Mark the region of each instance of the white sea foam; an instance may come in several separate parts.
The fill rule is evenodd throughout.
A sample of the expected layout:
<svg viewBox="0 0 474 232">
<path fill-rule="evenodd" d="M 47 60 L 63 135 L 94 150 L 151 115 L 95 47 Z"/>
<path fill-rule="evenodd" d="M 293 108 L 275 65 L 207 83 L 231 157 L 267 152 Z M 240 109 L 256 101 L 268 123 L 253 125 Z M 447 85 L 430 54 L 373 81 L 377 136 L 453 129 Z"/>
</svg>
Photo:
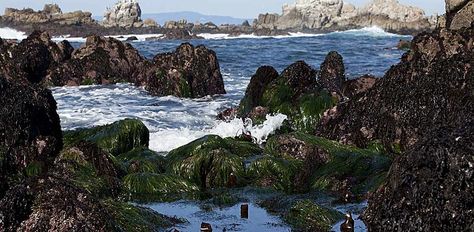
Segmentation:
<svg viewBox="0 0 474 232">
<path fill-rule="evenodd" d="M 125 41 L 129 38 L 132 37 L 136 37 L 137 39 L 138 40 L 132 41 L 129 42 L 142 42 L 148 40 L 146 39 L 155 38 L 159 38 L 163 37 L 163 34 L 126 34 L 128 35 L 123 35 L 105 36 L 115 38 L 121 41 Z M 65 35 L 61 36 L 53 37 L 52 40 L 58 42 L 63 40 L 67 40 L 70 42 L 75 42 L 84 43 L 86 40 L 86 38 L 78 37 L 71 37 L 68 35 Z"/>
<path fill-rule="evenodd" d="M 385 31 L 381 28 L 377 26 L 372 26 L 370 27 L 365 27 L 361 29 L 354 29 L 329 33 L 330 34 L 338 34 L 354 36 L 358 36 L 375 37 L 399 37 L 403 35 L 397 35 L 399 34 L 390 33 Z"/>
<path fill-rule="evenodd" d="M 260 125 L 245 124 L 242 120 L 237 118 L 229 122 L 214 122 L 213 128 L 200 130 L 192 129 L 188 127 L 172 129 L 160 129 L 159 131 L 150 133 L 150 149 L 160 152 L 165 152 L 184 145 L 197 139 L 209 134 L 217 135 L 223 137 L 234 137 L 240 135 L 244 131 L 249 131 L 259 145 L 260 144 L 266 141 L 269 135 L 273 134 L 278 129 L 282 126 L 283 122 L 287 119 L 287 116 L 282 114 L 278 114 L 274 115 L 267 115 L 264 123 Z"/>
<path fill-rule="evenodd" d="M 5 39 L 11 39 L 22 40 L 26 38 L 27 37 L 25 33 L 20 31 L 14 30 L 16 29 L 6 28 L 0 28 L 0 38 Z"/>
<path fill-rule="evenodd" d="M 116 84 L 118 85 L 98 86 L 62 87 L 51 88 L 58 103 L 58 111 L 63 129 L 67 130 L 85 127 L 89 127 L 107 124 L 126 118 L 136 118 L 143 121 L 150 131 L 150 148 L 155 151 L 166 152 L 209 134 L 214 134 L 224 137 L 233 137 L 241 134 L 243 130 L 249 131 L 259 143 L 264 142 L 268 136 L 281 126 L 287 116 L 279 114 L 271 116 L 267 116 L 267 120 L 262 125 L 256 126 L 249 124 L 244 124 L 240 118 L 227 122 L 217 121 L 215 117 L 223 109 L 233 104 L 232 100 L 227 97 L 220 96 L 197 99 L 183 99 L 171 96 L 163 97 L 155 97 L 150 95 L 142 89 L 129 84 Z"/>
<path fill-rule="evenodd" d="M 232 36 L 228 34 L 219 34 L 203 33 L 197 35 L 206 39 L 222 40 L 225 39 L 263 39 L 272 38 L 279 39 L 288 38 L 309 37 L 315 37 L 324 35 L 322 34 L 310 34 L 298 32 L 294 33 L 289 33 L 289 35 L 285 35 L 265 36 L 260 36 L 253 34 L 243 34 L 235 36 Z"/>
</svg>

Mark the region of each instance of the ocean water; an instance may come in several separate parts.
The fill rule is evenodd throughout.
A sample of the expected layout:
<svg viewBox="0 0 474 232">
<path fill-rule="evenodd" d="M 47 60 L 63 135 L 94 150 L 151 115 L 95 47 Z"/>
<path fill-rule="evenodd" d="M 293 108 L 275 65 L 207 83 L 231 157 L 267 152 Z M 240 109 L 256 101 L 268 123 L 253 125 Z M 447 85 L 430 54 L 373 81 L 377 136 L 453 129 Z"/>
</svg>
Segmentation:
<svg viewBox="0 0 474 232">
<path fill-rule="evenodd" d="M 127 84 L 99 86 L 63 87 L 51 88 L 57 104 L 63 130 L 69 130 L 84 127 L 89 127 L 111 123 L 124 118 L 137 118 L 143 121 L 150 130 L 150 148 L 165 155 L 169 151 L 208 134 L 215 134 L 225 137 L 237 136 L 243 129 L 250 130 L 260 144 L 264 142 L 268 136 L 281 126 L 287 116 L 281 114 L 268 115 L 264 125 L 254 126 L 237 119 L 227 123 L 216 120 L 216 115 L 227 108 L 237 106 L 242 98 L 251 77 L 261 65 L 271 65 L 281 72 L 286 67 L 296 61 L 303 60 L 318 70 L 328 52 L 337 50 L 344 58 L 347 77 L 351 79 L 366 74 L 371 74 L 381 77 L 390 67 L 398 62 L 403 52 L 394 48 L 400 39 L 410 39 L 410 37 L 387 33 L 376 27 L 317 35 L 297 33 L 286 36 L 262 37 L 247 35 L 234 37 L 224 34 L 200 34 L 206 39 L 188 41 L 195 45 L 203 44 L 216 52 L 219 60 L 227 94 L 196 99 L 183 99 L 171 96 L 155 97 L 148 95 L 144 89 Z M 167 215 L 187 218 L 189 223 L 180 227 L 181 231 L 197 231 L 201 221 L 213 222 L 213 226 L 221 232 L 224 227 L 228 231 L 290 231 L 289 227 L 283 223 L 280 218 L 271 215 L 250 201 L 250 207 L 253 217 L 247 220 L 239 219 L 238 205 L 228 208 L 216 209 L 211 213 L 202 211 L 197 203 L 182 201 L 181 202 L 153 204 L 149 207 Z M 144 57 L 151 58 L 158 53 L 173 51 L 182 41 L 145 41 L 146 38 L 160 35 L 142 35 L 132 44 Z M 0 37 L 12 39 L 24 39 L 26 34 L 9 29 L 1 28 Z M 363 204 L 334 207 L 341 212 L 359 212 L 367 205 Z M 81 38 L 70 38 L 65 36 L 53 39 L 59 41 L 66 38 L 72 42 L 74 47 L 79 47 L 85 40 Z M 365 226 L 360 220 L 356 220 L 356 231 L 366 231 Z M 339 223 L 334 226 L 333 230 L 338 231 Z M 129 35 L 118 38 L 125 40 Z"/>
<path fill-rule="evenodd" d="M 164 97 L 155 97 L 148 95 L 144 89 L 128 84 L 102 86 L 61 87 L 51 88 L 57 101 L 63 129 L 67 130 L 106 124 L 125 118 L 138 118 L 145 122 L 151 132 L 150 148 L 159 152 L 166 152 L 199 138 L 207 134 L 216 134 L 224 137 L 235 136 L 245 127 L 241 120 L 235 120 L 229 123 L 218 122 L 215 117 L 221 111 L 227 108 L 237 106 L 244 93 L 251 77 L 261 65 L 271 65 L 280 72 L 294 61 L 303 60 L 318 70 L 328 52 L 337 51 L 343 56 L 348 79 L 367 74 L 382 76 L 388 68 L 399 61 L 402 52 L 394 48 L 400 39 L 409 39 L 409 37 L 387 33 L 376 27 L 318 35 L 297 33 L 288 36 L 260 37 L 249 35 L 233 37 L 224 34 L 218 35 L 201 35 L 208 39 L 189 41 L 195 45 L 203 44 L 217 53 L 225 84 L 227 94 L 196 99 L 182 99 L 170 96 Z M 142 40 L 131 43 L 146 57 L 151 58 L 158 53 L 173 51 L 182 41 L 146 41 Z M 285 115 L 273 115 L 261 126 L 247 126 L 253 135 L 257 135 L 259 143 L 265 141 L 266 137 L 282 124 Z M 82 38 L 69 38 L 75 47 L 79 47 L 84 42 Z M 23 35 L 19 33 L 8 32 L 11 36 Z"/>
</svg>

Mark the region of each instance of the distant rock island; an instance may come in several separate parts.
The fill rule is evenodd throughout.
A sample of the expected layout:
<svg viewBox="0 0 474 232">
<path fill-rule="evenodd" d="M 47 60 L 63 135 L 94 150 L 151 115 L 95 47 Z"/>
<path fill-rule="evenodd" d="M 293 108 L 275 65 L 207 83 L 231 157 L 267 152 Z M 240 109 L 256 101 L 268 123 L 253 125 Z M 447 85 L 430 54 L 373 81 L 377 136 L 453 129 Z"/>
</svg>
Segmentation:
<svg viewBox="0 0 474 232">
<path fill-rule="evenodd" d="M 153 19 L 142 19 L 142 11 L 137 0 L 120 0 L 112 7 L 107 9 L 102 21 L 93 20 L 91 12 L 76 11 L 63 13 L 60 7 L 55 4 L 46 4 L 43 10 L 5 8 L 4 16 L 0 16 L 0 27 L 8 27 L 28 33 L 38 30 L 43 30 L 54 36 L 68 35 L 74 37 L 84 37 L 92 34 L 99 35 L 144 34 L 163 34 L 163 39 L 187 39 L 198 38 L 197 33 L 224 33 L 236 36 L 242 34 L 267 35 L 283 35 L 293 32 L 320 33 L 351 29 L 356 29 L 371 26 L 378 26 L 387 31 L 402 34 L 414 34 L 418 32 L 434 29 L 439 24 L 437 16 L 426 16 L 423 10 L 415 7 L 402 5 L 396 0 L 375 0 L 363 7 L 358 8 L 341 0 L 298 0 L 293 4 L 287 4 L 282 7 L 282 14 L 261 14 L 251 23 L 245 21 L 240 25 L 230 24 L 217 25 L 212 22 L 202 23 L 191 23 L 185 20 L 163 22 L 162 26 Z"/>
</svg>

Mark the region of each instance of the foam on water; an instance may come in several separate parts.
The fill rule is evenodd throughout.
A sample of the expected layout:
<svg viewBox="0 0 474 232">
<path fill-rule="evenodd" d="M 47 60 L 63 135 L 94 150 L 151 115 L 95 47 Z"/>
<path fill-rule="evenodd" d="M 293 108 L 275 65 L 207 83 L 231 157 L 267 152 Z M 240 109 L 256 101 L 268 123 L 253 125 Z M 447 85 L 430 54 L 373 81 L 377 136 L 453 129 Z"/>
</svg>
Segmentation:
<svg viewBox="0 0 474 232">
<path fill-rule="evenodd" d="M 370 27 L 365 27 L 361 29 L 354 29 L 329 33 L 329 35 L 344 35 L 357 36 L 376 37 L 400 37 L 401 35 L 396 34 L 387 32 L 381 28 L 377 26 L 372 26 Z"/>
<path fill-rule="evenodd" d="M 235 36 L 231 36 L 230 34 L 219 34 L 203 33 L 197 35 L 206 39 L 222 40 L 225 39 L 266 39 L 270 38 L 279 39 L 288 38 L 309 37 L 315 37 L 324 35 L 322 34 L 310 34 L 298 32 L 294 33 L 289 33 L 289 35 L 285 35 L 265 36 L 260 36 L 253 34 L 243 34 Z"/>
<path fill-rule="evenodd" d="M 143 121 L 150 130 L 150 149 L 160 152 L 166 152 L 209 134 L 214 134 L 223 137 L 233 137 L 241 134 L 244 130 L 250 132 L 259 143 L 266 141 L 267 137 L 281 126 L 287 116 L 281 114 L 267 116 L 267 120 L 261 125 L 244 124 L 241 119 L 236 119 L 229 122 L 220 122 L 215 119 L 216 115 L 227 106 L 231 104 L 228 99 L 220 96 L 197 99 L 183 99 L 171 96 L 163 97 L 150 96 L 144 89 L 127 84 L 116 84 L 118 85 L 100 86 L 65 87 L 51 88 L 58 103 L 58 111 L 63 129 L 68 130 L 83 127 L 89 127 L 107 124 L 126 118 L 137 118 Z"/>
<path fill-rule="evenodd" d="M 0 28 L 0 38 L 5 39 L 11 39 L 22 40 L 26 38 L 27 37 L 25 33 L 20 31 L 14 30 L 16 29 L 6 28 Z"/>
</svg>

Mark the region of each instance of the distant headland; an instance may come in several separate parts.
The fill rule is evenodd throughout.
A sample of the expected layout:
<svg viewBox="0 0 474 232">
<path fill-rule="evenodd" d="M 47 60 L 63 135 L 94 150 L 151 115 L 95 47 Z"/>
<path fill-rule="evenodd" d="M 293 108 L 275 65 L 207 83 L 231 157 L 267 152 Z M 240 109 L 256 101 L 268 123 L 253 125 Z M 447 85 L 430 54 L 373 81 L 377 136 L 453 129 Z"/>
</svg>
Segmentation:
<svg viewBox="0 0 474 232">
<path fill-rule="evenodd" d="M 377 26 L 389 32 L 401 34 L 413 34 L 423 31 L 434 29 L 440 24 L 437 16 L 426 16 L 422 9 L 415 7 L 402 5 L 396 0 L 374 0 L 366 6 L 358 8 L 341 0 L 298 0 L 293 4 L 287 4 L 282 7 L 282 14 L 271 14 L 267 13 L 261 14 L 251 23 L 245 20 L 241 25 L 229 24 L 216 25 L 212 22 L 202 23 L 192 23 L 185 20 L 160 22 L 150 19 L 142 19 L 142 12 L 138 0 L 120 0 L 112 7 L 107 9 L 102 21 L 95 20 L 90 12 L 77 11 L 64 13 L 57 4 L 46 4 L 42 10 L 6 8 L 4 14 L 0 18 L 0 27 L 7 27 L 28 33 L 38 30 L 46 31 L 53 36 L 59 36 L 84 37 L 92 34 L 99 35 L 154 34 L 162 34 L 162 39 L 185 39 L 200 38 L 196 35 L 203 33 L 224 33 L 235 36 L 245 34 L 262 35 L 284 35 L 292 32 L 321 33 L 367 27 L 372 26 Z"/>
</svg>

